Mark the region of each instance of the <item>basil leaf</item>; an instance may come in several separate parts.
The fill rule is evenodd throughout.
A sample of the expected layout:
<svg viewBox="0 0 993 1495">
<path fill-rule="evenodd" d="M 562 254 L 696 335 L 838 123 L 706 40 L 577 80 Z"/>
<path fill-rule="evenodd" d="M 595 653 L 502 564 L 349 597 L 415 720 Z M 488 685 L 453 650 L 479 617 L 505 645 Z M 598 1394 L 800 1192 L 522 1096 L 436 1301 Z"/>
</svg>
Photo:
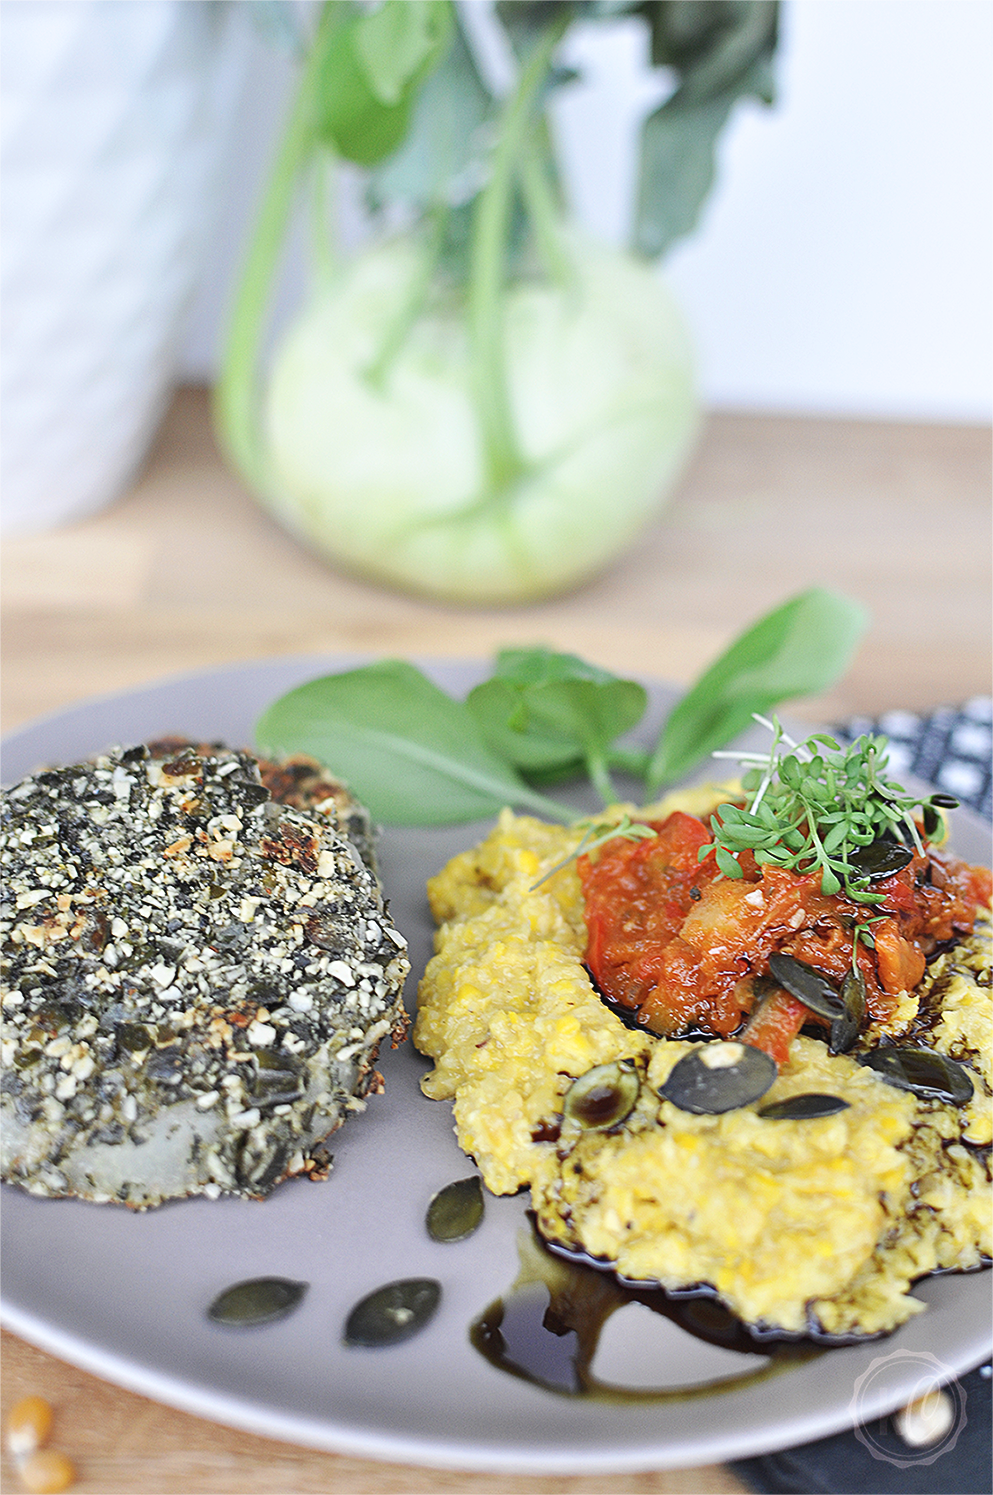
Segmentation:
<svg viewBox="0 0 993 1495">
<path fill-rule="evenodd" d="M 618 799 L 609 771 L 610 748 L 615 738 L 640 721 L 647 703 L 647 692 L 635 682 L 616 680 L 602 684 L 584 680 L 573 680 L 532 687 L 527 702 L 532 718 L 540 728 L 571 734 L 582 749 L 586 768 L 592 783 L 606 806 Z"/>
<path fill-rule="evenodd" d="M 467 703 L 476 716 L 486 740 L 504 758 L 529 775 L 538 773 L 558 775 L 571 772 L 591 754 L 603 758 L 615 738 L 638 723 L 644 713 L 647 695 L 639 684 L 619 680 L 600 686 L 587 681 L 547 683 L 521 688 L 495 677 L 471 691 Z"/>
<path fill-rule="evenodd" d="M 650 792 L 685 775 L 701 758 L 725 745 L 751 724 L 754 712 L 763 713 L 782 701 L 826 689 L 844 672 L 869 619 L 865 609 L 850 599 L 825 589 L 813 588 L 787 601 L 754 623 L 700 678 L 669 716 L 650 760 L 646 781 Z"/>
<path fill-rule="evenodd" d="M 522 699 L 522 689 L 505 680 L 495 677 L 472 689 L 467 698 L 467 704 L 473 713 L 487 744 L 503 758 L 528 775 L 564 776 L 582 766 L 583 758 L 573 739 L 543 732 L 530 717 Z"/>
<path fill-rule="evenodd" d="M 316 679 L 285 694 L 266 710 L 256 725 L 256 740 L 263 751 L 274 753 L 302 752 L 315 757 L 343 778 L 378 820 L 396 825 L 419 826 L 459 823 L 493 815 L 508 803 L 530 808 L 560 820 L 571 821 L 575 813 L 530 789 L 513 769 L 484 743 L 476 719 L 465 703 L 453 699 L 408 662 L 387 659 L 358 669 Z"/>
<path fill-rule="evenodd" d="M 477 716 L 487 741 L 502 756 L 527 773 L 545 778 L 568 774 L 578 761 L 584 764 L 606 802 L 614 797 L 606 770 L 608 751 L 613 741 L 640 721 L 647 706 L 647 692 L 638 682 L 620 679 L 576 656 L 542 649 L 501 650 L 495 675 L 469 693 L 468 704 Z"/>
<path fill-rule="evenodd" d="M 495 676 L 523 686 L 567 680 L 584 680 L 605 684 L 618 678 L 610 672 L 575 655 L 551 650 L 541 647 L 509 648 L 500 650 L 497 656 Z"/>
<path fill-rule="evenodd" d="M 603 754 L 614 739 L 641 721 L 647 704 L 647 692 L 636 682 L 617 679 L 602 683 L 585 680 L 571 680 L 534 685 L 527 690 L 524 703 L 530 718 L 540 730 L 572 739 L 588 753 Z"/>
</svg>

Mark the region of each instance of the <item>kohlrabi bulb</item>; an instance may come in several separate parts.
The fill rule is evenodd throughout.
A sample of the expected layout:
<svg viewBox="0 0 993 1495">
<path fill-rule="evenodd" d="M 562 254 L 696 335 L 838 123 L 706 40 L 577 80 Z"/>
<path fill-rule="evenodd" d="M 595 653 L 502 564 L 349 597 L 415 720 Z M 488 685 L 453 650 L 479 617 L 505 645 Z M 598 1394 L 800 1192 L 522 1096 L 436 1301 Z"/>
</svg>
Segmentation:
<svg viewBox="0 0 993 1495">
<path fill-rule="evenodd" d="M 473 397 L 473 365 L 464 304 L 434 291 L 379 380 L 369 375 L 392 329 L 401 320 L 420 269 L 416 242 L 403 236 L 364 252 L 306 305 L 274 354 L 264 402 L 267 501 L 272 511 L 310 546 L 349 570 L 413 592 L 464 603 L 515 603 L 565 591 L 601 569 L 630 546 L 637 532 L 661 509 L 685 462 L 699 428 L 689 341 L 677 308 L 656 270 L 621 251 L 591 245 L 571 235 L 563 239 L 571 272 L 562 286 L 524 279 L 508 286 L 503 303 L 503 337 L 513 421 L 528 470 L 510 486 L 495 486 L 487 479 Z"/>
</svg>

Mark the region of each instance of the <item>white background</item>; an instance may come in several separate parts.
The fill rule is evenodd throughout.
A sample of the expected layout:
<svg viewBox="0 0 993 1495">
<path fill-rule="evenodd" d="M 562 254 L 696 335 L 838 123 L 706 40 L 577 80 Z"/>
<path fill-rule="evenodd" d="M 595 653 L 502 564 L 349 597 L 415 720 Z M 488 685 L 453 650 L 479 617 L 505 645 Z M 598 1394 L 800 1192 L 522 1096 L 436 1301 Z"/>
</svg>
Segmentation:
<svg viewBox="0 0 993 1495">
<path fill-rule="evenodd" d="M 695 234 L 672 251 L 663 268 L 687 315 L 698 349 L 702 395 L 712 407 L 968 422 L 990 419 L 993 234 L 993 6 L 989 0 L 785 0 L 777 68 L 779 99 L 773 110 L 751 101 L 739 106 L 721 141 L 718 181 Z M 622 243 L 630 218 L 637 119 L 667 88 L 644 68 L 636 22 L 580 26 L 570 38 L 570 60 L 581 64 L 585 79 L 561 94 L 555 122 L 577 214 L 590 230 Z M 181 372 L 190 379 L 212 378 L 233 270 L 283 109 L 292 71 L 277 49 L 260 42 L 241 6 L 249 75 L 212 253 L 185 340 Z"/>
</svg>

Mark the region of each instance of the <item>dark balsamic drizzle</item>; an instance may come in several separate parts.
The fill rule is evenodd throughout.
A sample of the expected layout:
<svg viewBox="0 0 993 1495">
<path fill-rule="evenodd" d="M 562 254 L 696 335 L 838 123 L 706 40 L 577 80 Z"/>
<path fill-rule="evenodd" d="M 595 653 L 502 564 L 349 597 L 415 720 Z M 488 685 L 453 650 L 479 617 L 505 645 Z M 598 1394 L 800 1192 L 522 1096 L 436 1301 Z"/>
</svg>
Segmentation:
<svg viewBox="0 0 993 1495">
<path fill-rule="evenodd" d="M 637 1010 L 626 1006 L 607 995 L 601 988 L 589 966 L 584 963 L 583 968 L 595 993 L 601 1002 L 626 1028 L 643 1036 L 658 1037 L 646 1023 L 640 1019 Z M 668 1035 L 684 1041 L 701 1042 L 708 1042 L 720 1039 L 724 1035 L 716 1034 L 713 1030 L 694 1024 L 689 1024 L 676 1035 Z M 744 1027 L 746 1019 L 743 1019 L 737 1031 Z"/>
<path fill-rule="evenodd" d="M 518 1238 L 521 1271 L 509 1291 L 488 1306 L 470 1325 L 470 1342 L 496 1368 L 556 1394 L 614 1403 L 679 1402 L 743 1388 L 816 1358 L 825 1349 L 805 1338 L 761 1340 L 709 1293 L 677 1297 L 654 1285 L 626 1283 L 591 1259 L 550 1249 L 533 1227 Z M 603 1328 L 613 1312 L 636 1302 L 667 1318 L 692 1337 L 742 1356 L 740 1371 L 698 1384 L 644 1388 L 602 1382 L 591 1371 Z"/>
</svg>

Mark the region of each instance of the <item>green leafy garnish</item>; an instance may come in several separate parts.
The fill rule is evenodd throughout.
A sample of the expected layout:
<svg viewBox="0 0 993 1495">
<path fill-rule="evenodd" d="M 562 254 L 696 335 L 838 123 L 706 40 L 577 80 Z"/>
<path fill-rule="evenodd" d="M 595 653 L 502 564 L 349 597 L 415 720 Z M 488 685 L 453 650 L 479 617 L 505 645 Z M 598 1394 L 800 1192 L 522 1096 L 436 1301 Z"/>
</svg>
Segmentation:
<svg viewBox="0 0 993 1495">
<path fill-rule="evenodd" d="M 511 765 L 486 746 L 470 708 L 445 693 L 415 667 L 403 661 L 389 660 L 314 680 L 287 693 L 267 709 L 256 725 L 256 741 L 264 751 L 275 753 L 304 752 L 333 767 L 380 820 L 399 825 L 430 825 L 475 820 L 495 813 L 508 803 L 526 806 L 555 819 L 571 821 L 575 812 L 532 790 Z"/>
<path fill-rule="evenodd" d="M 824 690 L 842 675 L 869 620 L 865 608 L 847 597 L 821 588 L 808 589 L 765 615 L 749 628 L 702 675 L 669 716 L 647 770 L 646 780 L 650 793 L 682 777 L 704 755 L 720 748 L 751 725 L 755 714 L 764 714 L 781 701 Z"/>
<path fill-rule="evenodd" d="M 575 810 L 540 793 L 540 785 L 586 775 L 606 805 L 617 800 L 610 770 L 619 770 L 642 781 L 642 798 L 658 787 L 658 762 L 672 763 L 670 722 L 678 720 L 679 776 L 736 735 L 752 718 L 742 708 L 759 700 L 767 705 L 830 685 L 848 662 L 864 613 L 853 603 L 829 593 L 805 593 L 751 627 L 704 675 L 668 720 L 653 751 L 624 743 L 624 736 L 641 721 L 649 698 L 642 684 L 618 677 L 573 655 L 541 648 L 507 649 L 499 653 L 494 674 L 461 701 L 451 697 L 412 664 L 392 659 L 311 681 L 273 702 L 256 725 L 256 742 L 268 753 L 304 752 L 322 761 L 345 780 L 379 820 L 397 825 L 452 824 L 483 818 L 509 804 L 567 822 L 575 820 Z"/>
<path fill-rule="evenodd" d="M 584 768 L 606 804 L 616 797 L 609 775 L 610 749 L 616 738 L 639 723 L 647 707 L 647 691 L 635 681 L 619 679 L 573 655 L 537 649 L 505 649 L 498 654 L 496 674 L 469 693 L 468 703 L 479 721 L 487 742 L 520 769 L 547 782 Z"/>
<path fill-rule="evenodd" d="M 864 905 L 884 902 L 885 894 L 872 891 L 873 872 L 866 870 L 865 847 L 881 847 L 882 875 L 910 859 L 908 844 L 920 852 L 922 845 L 913 812 L 920 808 L 933 814 L 954 803 L 947 795 L 915 796 L 884 776 L 888 761 L 886 737 L 866 734 L 844 749 L 826 734 L 814 734 L 799 745 L 787 736 L 778 720 L 764 722 L 774 734 L 768 753 L 718 754 L 750 765 L 742 786 L 751 797 L 745 807 L 726 804 L 710 819 L 714 840 L 699 851 L 701 861 L 712 850 L 724 876 L 739 879 L 744 876 L 739 857 L 749 850 L 758 864 L 779 867 L 803 877 L 820 871 L 822 893 L 841 894 Z M 856 937 L 871 945 L 872 935 L 860 928 Z"/>
</svg>

